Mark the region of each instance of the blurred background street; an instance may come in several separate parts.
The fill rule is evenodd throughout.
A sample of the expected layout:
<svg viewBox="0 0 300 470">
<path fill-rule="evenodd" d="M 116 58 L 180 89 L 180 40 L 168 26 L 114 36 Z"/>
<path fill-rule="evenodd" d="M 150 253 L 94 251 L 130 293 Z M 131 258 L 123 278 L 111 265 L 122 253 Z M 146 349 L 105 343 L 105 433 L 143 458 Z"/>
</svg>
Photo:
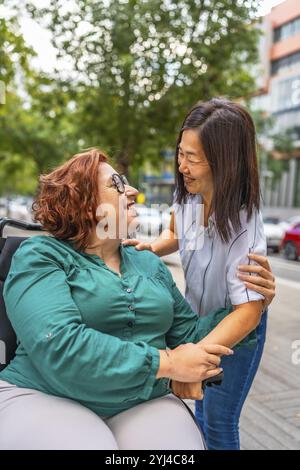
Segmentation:
<svg viewBox="0 0 300 470">
<path fill-rule="evenodd" d="M 9 217 L 28 222 L 32 221 L 31 205 L 37 192 L 39 175 L 47 173 L 83 149 L 97 146 L 107 153 L 116 169 L 127 176 L 131 184 L 140 190 L 136 206 L 140 221 L 139 239 L 152 240 L 169 224 L 175 184 L 174 169 L 176 138 L 186 111 L 196 102 L 219 96 L 241 103 L 250 111 L 256 126 L 259 172 L 262 200 L 262 211 L 271 267 L 276 277 L 277 295 L 270 308 L 267 340 L 261 365 L 242 414 L 241 437 L 243 449 L 300 449 L 300 365 L 293 359 L 297 341 L 300 348 L 300 0 L 252 0 L 246 1 L 218 0 L 146 0 L 142 1 L 92 0 L 72 1 L 48 0 L 1 0 L 0 5 L 0 218 Z M 184 280 L 178 253 L 165 258 L 180 290 L 184 293 Z M 4 235 L 23 235 L 19 230 L 8 228 Z"/>
</svg>

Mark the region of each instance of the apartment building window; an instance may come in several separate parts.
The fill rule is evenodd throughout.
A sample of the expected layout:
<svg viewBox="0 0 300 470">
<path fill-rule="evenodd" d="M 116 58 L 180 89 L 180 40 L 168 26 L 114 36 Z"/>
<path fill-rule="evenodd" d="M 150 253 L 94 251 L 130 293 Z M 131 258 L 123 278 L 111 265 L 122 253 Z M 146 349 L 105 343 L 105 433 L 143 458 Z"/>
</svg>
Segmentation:
<svg viewBox="0 0 300 470">
<path fill-rule="evenodd" d="M 274 29 L 274 43 L 278 42 L 292 36 L 300 33 L 300 16 Z"/>
<path fill-rule="evenodd" d="M 299 109 L 300 107 L 300 74 L 295 76 L 279 80 L 273 80 L 271 87 L 271 105 L 272 113 L 278 113 L 282 112 L 286 110 Z M 299 118 L 299 114 L 297 112 L 297 117 L 293 124 L 300 122 Z M 293 127 L 292 125 L 283 127 Z"/>
<path fill-rule="evenodd" d="M 298 51 L 298 52 L 290 54 L 286 56 L 276 60 L 272 62 L 271 67 L 271 74 L 274 75 L 280 72 L 284 71 L 288 71 L 298 66 L 300 67 L 300 51 Z"/>
<path fill-rule="evenodd" d="M 294 129 L 295 135 L 297 140 L 300 141 L 300 126 L 296 126 L 292 129 Z"/>
</svg>

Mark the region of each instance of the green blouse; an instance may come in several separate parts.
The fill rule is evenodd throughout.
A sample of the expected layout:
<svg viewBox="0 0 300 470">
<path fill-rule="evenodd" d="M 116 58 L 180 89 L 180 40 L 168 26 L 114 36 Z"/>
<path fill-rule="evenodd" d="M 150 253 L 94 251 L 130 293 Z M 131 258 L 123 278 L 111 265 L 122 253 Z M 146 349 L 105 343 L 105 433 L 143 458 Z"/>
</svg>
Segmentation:
<svg viewBox="0 0 300 470">
<path fill-rule="evenodd" d="M 170 393 L 167 378 L 155 379 L 159 366 L 159 349 L 174 348 L 183 343 L 199 341 L 220 321 L 229 313 L 230 309 L 221 309 L 205 317 L 197 317 L 177 288 L 167 267 L 157 256 L 148 251 L 138 251 L 133 247 L 120 247 L 121 261 L 121 276 L 112 270 L 97 256 L 76 251 L 70 243 L 57 240 L 50 236 L 36 236 L 23 241 L 13 257 L 11 268 L 4 286 L 4 298 L 8 315 L 19 340 L 16 356 L 0 374 L 1 379 L 21 387 L 37 389 L 43 392 L 76 400 L 102 416 L 112 416 L 144 401 Z"/>
</svg>

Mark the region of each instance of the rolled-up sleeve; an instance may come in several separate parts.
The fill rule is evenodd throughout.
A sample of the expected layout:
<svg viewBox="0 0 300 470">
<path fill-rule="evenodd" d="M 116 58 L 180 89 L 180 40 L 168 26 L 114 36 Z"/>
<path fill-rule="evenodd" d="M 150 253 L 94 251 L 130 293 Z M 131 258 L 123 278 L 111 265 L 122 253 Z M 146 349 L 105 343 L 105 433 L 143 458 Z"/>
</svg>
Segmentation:
<svg viewBox="0 0 300 470">
<path fill-rule="evenodd" d="M 23 243 L 14 256 L 9 274 L 4 286 L 4 298 L 9 318 L 25 351 L 33 364 L 54 393 L 80 401 L 87 401 L 95 403 L 120 403 L 133 399 L 147 400 L 151 395 L 159 366 L 159 351 L 142 341 L 132 342 L 123 340 L 88 327 L 83 323 L 81 313 L 73 300 L 71 290 L 67 282 L 66 273 L 54 255 L 27 240 Z"/>
<path fill-rule="evenodd" d="M 232 305 L 238 305 L 252 301 L 264 300 L 264 296 L 250 289 L 246 288 L 244 282 L 237 277 L 238 265 L 257 264 L 249 259 L 247 255 L 250 253 L 254 253 L 265 256 L 267 251 L 266 244 L 266 238 L 264 233 L 263 222 L 261 213 L 256 211 L 248 222 L 245 229 L 240 232 L 234 239 L 229 247 L 228 252 L 226 266 L 228 293 Z"/>
</svg>

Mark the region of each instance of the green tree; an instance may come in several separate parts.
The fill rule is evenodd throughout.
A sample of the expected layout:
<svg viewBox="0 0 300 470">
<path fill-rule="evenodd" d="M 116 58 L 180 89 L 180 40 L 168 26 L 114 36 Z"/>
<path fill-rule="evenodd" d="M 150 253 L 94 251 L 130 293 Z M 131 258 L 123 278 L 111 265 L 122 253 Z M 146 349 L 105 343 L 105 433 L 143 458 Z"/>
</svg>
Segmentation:
<svg viewBox="0 0 300 470">
<path fill-rule="evenodd" d="M 127 172 L 130 164 L 138 166 L 146 159 L 158 162 L 160 149 L 174 141 L 174 136 L 187 109 L 198 100 L 206 100 L 215 95 L 226 95 L 232 99 L 252 93 L 254 83 L 249 71 L 257 59 L 257 42 L 259 31 L 253 27 L 259 1 L 223 0 L 81 0 L 75 2 L 66 2 L 62 0 L 52 0 L 46 8 L 42 9 L 29 2 L 27 8 L 35 19 L 53 32 L 52 42 L 58 51 L 58 57 L 73 64 L 73 72 L 68 80 L 76 105 L 74 110 L 78 129 L 83 146 L 99 145 L 115 157 L 119 163 L 122 171 Z"/>
<path fill-rule="evenodd" d="M 251 109 L 251 105 L 249 101 L 247 105 L 255 123 L 257 137 L 258 151 L 258 158 L 261 172 L 272 172 L 272 185 L 275 186 L 284 171 L 288 171 L 288 160 L 294 155 L 295 151 L 294 142 L 298 139 L 295 133 L 295 129 L 291 128 L 274 132 L 274 127 L 276 127 L 276 118 L 262 110 L 255 110 Z"/>
<path fill-rule="evenodd" d="M 33 168 L 34 166 L 33 162 L 20 154 L 17 149 L 19 139 L 17 127 L 18 123 L 15 119 L 16 111 L 22 108 L 22 100 L 14 93 L 18 86 L 18 81 L 24 83 L 30 75 L 30 69 L 29 62 L 34 53 L 25 43 L 23 38 L 18 29 L 18 24 L 16 18 L 12 17 L 10 18 L 0 18 L 0 78 L 4 100 L 1 100 L 0 109 L 0 193 L 6 192 L 10 193 L 19 192 L 30 192 L 34 186 L 32 177 L 34 172 Z"/>
<path fill-rule="evenodd" d="M 15 80 L 18 71 L 20 78 L 24 78 L 30 74 L 30 68 L 29 64 L 30 58 L 34 55 L 34 51 L 29 47 L 26 44 L 23 37 L 19 31 L 18 22 L 15 17 L 7 18 L 0 18 L 0 79 L 5 85 L 8 91 L 17 84 Z"/>
<path fill-rule="evenodd" d="M 0 79 L 5 85 L 5 102 L 0 107 L 0 192 L 5 193 L 32 193 L 37 185 L 39 174 L 44 173 L 60 162 L 65 157 L 77 151 L 77 143 L 72 125 L 70 102 L 70 96 L 66 91 L 62 81 L 49 78 L 33 70 L 30 65 L 30 60 L 34 55 L 34 51 L 28 47 L 19 31 L 18 21 L 15 16 L 10 18 L 0 19 Z"/>
</svg>

